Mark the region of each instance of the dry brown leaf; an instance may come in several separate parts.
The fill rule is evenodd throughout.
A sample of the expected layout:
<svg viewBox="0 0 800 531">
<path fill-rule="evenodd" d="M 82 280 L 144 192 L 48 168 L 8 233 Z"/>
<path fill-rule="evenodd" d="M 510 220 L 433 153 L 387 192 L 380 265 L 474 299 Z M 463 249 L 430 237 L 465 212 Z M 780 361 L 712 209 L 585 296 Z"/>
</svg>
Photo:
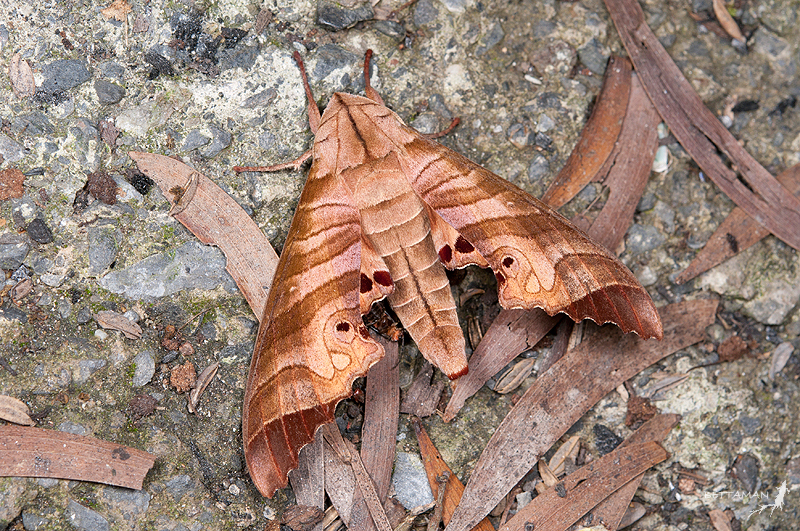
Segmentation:
<svg viewBox="0 0 800 531">
<path fill-rule="evenodd" d="M 595 403 L 622 382 L 632 377 L 643 369 L 679 349 L 700 341 L 705 335 L 705 328 L 714 322 L 718 301 L 705 299 L 672 304 L 659 309 L 664 325 L 664 337 L 662 341 L 645 341 L 632 334 L 624 335 L 618 328 L 604 327 L 567 354 L 536 380 L 498 427 L 475 465 L 461 501 L 446 531 L 468 531 L 493 509 L 501 498 L 537 463 L 539 458 Z M 552 404 L 559 404 L 558 414 L 553 414 Z"/>
<path fill-rule="evenodd" d="M 9 76 L 14 94 L 21 99 L 35 95 L 36 87 L 31 67 L 26 60 L 22 59 L 20 53 L 16 53 L 12 58 L 9 67 Z"/>
<path fill-rule="evenodd" d="M 27 405 L 23 402 L 13 397 L 4 395 L 0 395 L 0 419 L 16 424 L 28 426 L 32 426 L 35 424 L 30 415 L 30 411 Z"/>
<path fill-rule="evenodd" d="M 26 176 L 17 168 L 7 168 L 0 171 L 0 201 L 6 200 L 10 198 L 20 198 L 23 194 L 23 184 Z"/>
<path fill-rule="evenodd" d="M 271 283 L 278 260 L 278 256 L 258 226 L 230 196 L 205 176 L 199 174 L 198 183 L 191 201 L 175 218 L 190 230 L 201 242 L 218 246 L 227 258 L 227 268 L 258 319 L 262 318 L 267 288 Z M 164 156 L 139 152 L 129 152 L 129 156 L 134 160 L 141 171 L 157 183 L 166 197 L 170 197 L 169 190 L 186 185 L 195 170 L 179 161 Z M 209 216 L 208 212 L 214 212 L 214 216 Z"/>
<path fill-rule="evenodd" d="M 219 367 L 219 362 L 217 361 L 204 369 L 198 377 L 196 382 L 188 397 L 188 403 L 187 407 L 189 412 L 195 414 L 197 405 L 199 401 L 200 396 L 216 375 Z"/>
<path fill-rule="evenodd" d="M 800 249 L 800 200 L 775 179 L 737 140 L 703 102 L 647 24 L 642 8 L 636 0 L 604 0 L 623 43 L 635 67 L 638 76 L 654 105 L 677 140 L 703 171 L 723 192 L 750 215 L 757 219 L 777 237 L 796 249 Z"/>
<path fill-rule="evenodd" d="M 666 376 L 646 390 L 642 397 L 648 399 L 653 399 L 657 394 L 671 389 L 679 385 L 686 380 L 690 376 L 687 374 L 674 375 Z"/>
<path fill-rule="evenodd" d="M 565 465 L 567 458 L 571 458 L 573 462 L 577 459 L 580 438 L 576 435 L 571 437 L 557 450 L 548 463 L 550 469 L 556 477 L 560 476 L 565 473 Z"/>
<path fill-rule="evenodd" d="M 772 354 L 771 367 L 770 365 L 769 376 L 770 380 L 774 380 L 775 376 L 785 367 L 794 350 L 794 346 L 789 342 L 783 342 L 775 348 Z"/>
<path fill-rule="evenodd" d="M 732 531 L 730 520 L 726 514 L 722 510 L 718 509 L 713 509 L 708 512 L 712 525 L 716 531 Z"/>
<path fill-rule="evenodd" d="M 144 476 L 154 463 L 155 457 L 147 452 L 94 438 L 56 431 L 8 425 L 0 427 L 0 476 L 42 477 L 90 481 L 134 489 L 141 489 Z"/>
<path fill-rule="evenodd" d="M 734 39 L 743 43 L 747 41 L 729 11 L 728 11 L 724 0 L 713 0 L 713 8 L 716 18 L 723 29 Z"/>
<path fill-rule="evenodd" d="M 130 6 L 126 0 L 116 0 L 111 4 L 100 11 L 107 20 L 114 19 L 121 22 L 127 22 L 127 16 L 132 10 Z"/>
<path fill-rule="evenodd" d="M 655 440 L 617 448 L 612 452 L 575 471 L 557 484 L 555 488 L 549 489 L 518 510 L 515 516 L 504 525 L 498 531 L 523 531 L 531 529 L 536 530 L 561 531 L 565 530 L 604 499 L 649 468 L 665 460 L 669 454 Z"/>
<path fill-rule="evenodd" d="M 102 328 L 121 331 L 128 339 L 136 339 L 140 338 L 142 334 L 142 330 L 140 326 L 133 322 L 123 315 L 109 310 L 105 310 L 96 313 L 94 317 L 96 321 Z"/>
<path fill-rule="evenodd" d="M 494 388 L 495 392 L 502 394 L 506 394 L 511 392 L 518 388 L 531 373 L 536 361 L 536 358 L 527 358 L 517 362 L 499 378 Z"/>
</svg>

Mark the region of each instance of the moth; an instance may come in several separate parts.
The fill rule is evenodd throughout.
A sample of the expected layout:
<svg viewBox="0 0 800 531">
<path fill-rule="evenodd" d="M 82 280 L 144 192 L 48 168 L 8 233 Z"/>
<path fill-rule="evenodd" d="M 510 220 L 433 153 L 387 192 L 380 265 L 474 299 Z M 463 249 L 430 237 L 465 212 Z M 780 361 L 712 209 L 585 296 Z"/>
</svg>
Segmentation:
<svg viewBox="0 0 800 531">
<path fill-rule="evenodd" d="M 368 78 L 371 51 L 367 51 L 364 68 L 366 97 L 336 92 L 320 117 L 298 52 L 293 55 L 300 69 L 308 101 L 310 129 L 316 136 L 311 150 L 293 162 L 269 167 L 235 169 L 270 171 L 298 166 L 313 155 L 313 161 L 269 292 L 249 372 L 243 412 L 243 444 L 249 472 L 259 491 L 268 498 L 287 484 L 287 473 L 298 465 L 298 451 L 313 439 L 318 427 L 333 420 L 336 403 L 351 395 L 352 382 L 383 356 L 383 349 L 371 336 L 362 319 L 375 301 L 386 298 L 423 355 L 453 380 L 467 373 L 464 338 L 445 270 L 475 265 L 492 268 L 497 279 L 500 304 L 506 308 L 541 308 L 552 315 L 562 311 L 575 321 L 588 318 L 598 323 L 612 322 L 645 338 L 662 338 L 661 322 L 652 300 L 630 271 L 619 260 L 552 209 L 505 180 L 407 126 L 398 115 L 386 107 Z"/>
</svg>

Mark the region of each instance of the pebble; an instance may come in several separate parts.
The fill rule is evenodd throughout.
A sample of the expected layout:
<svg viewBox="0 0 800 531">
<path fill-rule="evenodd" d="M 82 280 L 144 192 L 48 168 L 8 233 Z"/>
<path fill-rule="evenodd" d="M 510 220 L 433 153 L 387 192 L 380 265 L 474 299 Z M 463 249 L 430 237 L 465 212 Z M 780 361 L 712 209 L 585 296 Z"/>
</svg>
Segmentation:
<svg viewBox="0 0 800 531">
<path fill-rule="evenodd" d="M 36 218 L 27 225 L 26 232 L 30 238 L 40 244 L 47 244 L 54 241 L 53 233 L 42 218 Z"/>
<path fill-rule="evenodd" d="M 79 424 L 69 421 L 62 422 L 57 428 L 59 431 L 76 435 L 85 436 L 87 433 L 87 429 L 83 426 Z"/>
<path fill-rule="evenodd" d="M 317 53 L 317 62 L 313 70 L 313 75 L 315 79 L 323 79 L 336 70 L 350 66 L 359 62 L 359 57 L 355 54 L 333 44 L 327 44 L 320 47 Z"/>
<path fill-rule="evenodd" d="M 75 383 L 79 385 L 85 384 L 93 374 L 107 365 L 107 361 L 103 359 L 86 359 L 78 361 L 77 368 L 73 375 Z"/>
<path fill-rule="evenodd" d="M 373 28 L 377 31 L 387 36 L 397 40 L 400 40 L 404 38 L 406 33 L 404 27 L 400 24 L 396 22 L 387 20 L 380 20 L 373 23 Z"/>
<path fill-rule="evenodd" d="M 95 81 L 94 87 L 99 101 L 102 105 L 112 105 L 120 102 L 125 95 L 126 91 L 122 86 L 107 81 L 102 79 L 99 79 Z"/>
<path fill-rule="evenodd" d="M 26 153 L 26 149 L 20 144 L 13 140 L 5 134 L 0 133 L 0 152 L 5 162 L 11 163 L 15 163 L 23 159 Z"/>
<path fill-rule="evenodd" d="M 100 492 L 100 497 L 104 503 L 120 512 L 126 521 L 133 522 L 135 518 L 147 511 L 152 496 L 145 490 L 135 490 L 109 486 L 105 486 Z"/>
<path fill-rule="evenodd" d="M 133 387 L 141 387 L 150 382 L 155 373 L 155 361 L 152 351 L 142 351 L 135 357 L 133 361 L 135 368 L 133 379 Z"/>
<path fill-rule="evenodd" d="M 206 158 L 213 158 L 223 150 L 228 147 L 229 147 L 232 141 L 232 136 L 230 132 L 215 126 L 209 126 L 209 129 L 212 134 L 212 138 L 209 144 L 199 151 Z"/>
<path fill-rule="evenodd" d="M 539 181 L 550 174 L 550 165 L 548 159 L 541 155 L 536 155 L 531 162 L 527 171 L 528 178 L 531 183 L 534 183 Z"/>
<path fill-rule="evenodd" d="M 752 436 L 759 432 L 761 428 L 762 424 L 760 419 L 752 417 L 743 414 L 739 416 L 739 421 L 746 436 Z"/>
<path fill-rule="evenodd" d="M 111 271 L 99 280 L 101 287 L 117 294 L 124 293 L 127 298 L 138 300 L 150 297 L 166 297 L 184 289 L 198 288 L 203 289 L 213 289 L 221 285 L 230 292 L 237 292 L 234 281 L 225 269 L 226 261 L 221 251 L 215 247 L 207 246 L 195 241 L 190 241 L 169 252 L 153 255 L 122 270 Z"/>
<path fill-rule="evenodd" d="M 414 7 L 414 22 L 416 26 L 421 26 L 429 24 L 433 22 L 438 18 L 439 12 L 432 2 L 431 0 L 419 0 Z"/>
<path fill-rule="evenodd" d="M 183 474 L 175 476 L 167 481 L 165 482 L 166 490 L 173 498 L 176 503 L 180 502 L 181 498 L 194 487 L 192 479 L 187 475 Z"/>
<path fill-rule="evenodd" d="M 404 452 L 398 452 L 395 465 L 392 481 L 397 498 L 406 509 L 411 510 L 417 507 L 434 502 L 433 497 L 424 467 L 418 455 Z"/>
<path fill-rule="evenodd" d="M 374 12 L 369 2 L 351 8 L 345 7 L 337 2 L 332 2 L 324 0 L 318 3 L 317 8 L 317 22 L 327 30 L 335 32 L 349 27 L 361 21 L 370 20 L 374 18 Z"/>
<path fill-rule="evenodd" d="M 475 52 L 475 56 L 481 56 L 485 54 L 504 39 L 505 33 L 500 23 L 499 22 L 493 24 L 488 33 L 483 38 L 481 43 L 477 48 Z"/>
<path fill-rule="evenodd" d="M 97 512 L 82 505 L 70 499 L 67 506 L 67 517 L 69 522 L 77 529 L 83 531 L 108 531 L 110 527 L 109 521 Z"/>
<path fill-rule="evenodd" d="M 22 265 L 30 250 L 30 245 L 23 236 L 9 233 L 0 235 L 0 269 L 11 270 L 16 270 Z"/>
<path fill-rule="evenodd" d="M 196 149 L 211 143 L 211 137 L 204 135 L 199 129 L 192 129 L 187 135 L 181 148 L 181 152 L 185 153 Z"/>
<path fill-rule="evenodd" d="M 42 72 L 44 79 L 40 88 L 44 93 L 53 94 L 76 87 L 92 78 L 83 61 L 79 60 L 65 59 L 50 62 L 42 67 Z"/>
<path fill-rule="evenodd" d="M 626 236 L 626 241 L 627 249 L 633 257 L 634 256 L 656 249 L 664 243 L 665 237 L 660 233 L 656 227 L 635 223 L 628 230 Z"/>
<path fill-rule="evenodd" d="M 580 60 L 589 70 L 601 77 L 605 72 L 608 61 L 608 57 L 602 54 L 600 43 L 594 38 L 593 38 L 583 46 L 577 50 L 578 56 Z"/>
</svg>

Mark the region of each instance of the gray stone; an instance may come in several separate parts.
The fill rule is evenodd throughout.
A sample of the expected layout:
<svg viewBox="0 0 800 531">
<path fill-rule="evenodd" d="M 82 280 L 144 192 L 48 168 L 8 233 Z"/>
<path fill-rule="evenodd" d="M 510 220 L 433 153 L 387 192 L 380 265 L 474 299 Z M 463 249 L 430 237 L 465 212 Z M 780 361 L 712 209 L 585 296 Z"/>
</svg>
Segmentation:
<svg viewBox="0 0 800 531">
<path fill-rule="evenodd" d="M 41 90 L 50 94 L 71 89 L 80 85 L 90 79 L 91 75 L 87 69 L 83 61 L 77 60 L 66 59 L 53 61 L 43 66 L 42 71 L 44 78 L 41 86 Z"/>
<path fill-rule="evenodd" d="M 499 22 L 494 24 L 483 38 L 481 43 L 474 53 L 478 56 L 482 56 L 503 40 L 505 36 L 505 32 Z"/>
<path fill-rule="evenodd" d="M 435 113 L 429 112 L 425 112 L 418 115 L 410 125 L 422 134 L 431 134 L 437 132 L 438 128 L 438 121 Z"/>
<path fill-rule="evenodd" d="M 30 251 L 30 244 L 22 236 L 15 234 L 3 234 L 0 238 L 0 269 L 15 270 L 20 267 Z"/>
<path fill-rule="evenodd" d="M 221 152 L 221 151 L 230 146 L 232 139 L 231 133 L 223 129 L 211 125 L 209 128 L 212 134 L 212 140 L 207 146 L 200 150 L 200 153 L 207 158 L 212 158 Z"/>
<path fill-rule="evenodd" d="M 133 379 L 133 387 L 141 387 L 150 382 L 155 372 L 155 361 L 152 351 L 142 351 L 135 357 L 133 361 L 135 368 Z"/>
<path fill-rule="evenodd" d="M 578 56 L 580 60 L 589 70 L 598 75 L 604 75 L 608 59 L 608 57 L 604 56 L 601 51 L 599 42 L 594 38 L 593 38 L 583 46 L 577 50 Z"/>
<path fill-rule="evenodd" d="M 23 528 L 27 531 L 34 531 L 45 530 L 50 522 L 50 521 L 42 516 L 26 511 L 22 511 L 22 518 Z"/>
<path fill-rule="evenodd" d="M 99 79 L 95 81 L 94 87 L 99 101 L 102 105 L 110 105 L 118 103 L 125 96 L 126 90 L 121 86 L 102 79 Z"/>
<path fill-rule="evenodd" d="M 274 88 L 270 88 L 261 91 L 246 99 L 242 104 L 243 108 L 251 109 L 259 107 L 266 107 L 276 98 L 277 92 Z"/>
<path fill-rule="evenodd" d="M 34 220 L 39 212 L 39 208 L 38 207 L 31 197 L 26 194 L 21 197 L 11 199 L 11 205 L 12 215 L 21 217 L 24 222 L 29 223 Z"/>
<path fill-rule="evenodd" d="M 231 292 L 237 291 L 235 284 L 225 268 L 226 262 L 224 255 L 218 248 L 207 246 L 192 240 L 169 252 L 153 255 L 125 269 L 108 273 L 98 281 L 101 287 L 115 293 L 124 293 L 127 297 L 137 300 L 145 298 L 169 296 L 184 289 L 213 289 L 221 285 Z"/>
<path fill-rule="evenodd" d="M 76 315 L 76 322 L 80 325 L 85 324 L 92 320 L 92 316 L 91 309 L 87 306 L 82 306 L 78 311 Z"/>
<path fill-rule="evenodd" d="M 410 510 L 434 502 L 433 497 L 424 467 L 418 455 L 398 451 L 392 481 L 397 498 L 406 509 Z"/>
<path fill-rule="evenodd" d="M 320 47 L 317 53 L 317 62 L 314 68 L 313 72 L 315 79 L 323 79 L 336 70 L 350 66 L 359 62 L 358 56 L 334 44 L 327 44 Z"/>
<path fill-rule="evenodd" d="M 110 527 L 108 520 L 95 511 L 83 506 L 73 500 L 69 500 L 67 508 L 67 516 L 70 523 L 76 528 L 82 531 L 108 531 Z"/>
<path fill-rule="evenodd" d="M 209 144 L 212 139 L 205 135 L 198 129 L 194 129 L 188 133 L 181 148 L 181 152 L 187 152 Z"/>
<path fill-rule="evenodd" d="M 107 363 L 107 361 L 103 359 L 86 359 L 78 361 L 77 370 L 73 376 L 76 384 L 81 385 L 88 381 L 92 374 L 105 367 Z"/>
<path fill-rule="evenodd" d="M 84 436 L 88 433 L 85 427 L 79 424 L 69 421 L 65 421 L 60 424 L 57 429 L 59 431 L 76 435 Z"/>
<path fill-rule="evenodd" d="M 468 0 L 440 0 L 442 4 L 446 7 L 446 9 L 452 13 L 460 14 L 465 12 L 468 4 Z"/>
<path fill-rule="evenodd" d="M 665 238 L 655 227 L 636 223 L 630 227 L 626 234 L 627 250 L 634 256 L 655 249 L 664 243 Z"/>
<path fill-rule="evenodd" d="M 172 495 L 176 503 L 180 502 L 181 498 L 193 488 L 194 486 L 192 479 L 188 475 L 182 474 L 173 477 L 165 483 L 166 491 L 171 495 Z"/>
<path fill-rule="evenodd" d="M 430 0 L 419 0 L 414 7 L 414 22 L 416 26 L 422 26 L 434 22 L 437 18 L 439 14 L 439 11 Z"/>
<path fill-rule="evenodd" d="M 550 167 L 549 162 L 543 155 L 536 155 L 529 165 L 527 173 L 530 182 L 534 183 L 539 181 L 550 173 Z"/>
<path fill-rule="evenodd" d="M 88 244 L 89 276 L 97 276 L 103 272 L 116 260 L 117 252 L 117 243 L 115 237 L 115 230 L 108 226 L 91 226 L 88 231 Z"/>
<path fill-rule="evenodd" d="M 696 13 L 703 11 L 712 10 L 713 8 L 713 0 L 692 0 L 691 5 L 692 3 L 692 11 Z"/>
<path fill-rule="evenodd" d="M 24 147 L 3 133 L 0 133 L 0 153 L 6 163 L 14 163 L 23 159 L 26 151 Z"/>
<path fill-rule="evenodd" d="M 18 517 L 22 509 L 26 503 L 25 496 L 25 486 L 27 480 L 22 478 L 4 477 L 0 479 L 0 528 L 5 529 L 11 521 Z"/>
<path fill-rule="evenodd" d="M 338 31 L 350 27 L 360 21 L 371 20 L 374 16 L 374 12 L 370 4 L 366 3 L 350 8 L 344 6 L 336 2 L 331 2 L 324 0 L 318 3 L 317 12 L 317 23 L 330 31 Z"/>
<path fill-rule="evenodd" d="M 742 426 L 744 433 L 748 436 L 752 436 L 756 434 L 760 429 L 762 425 L 760 419 L 744 415 L 740 415 L 739 420 Z"/>
<path fill-rule="evenodd" d="M 387 20 L 379 20 L 374 23 L 373 28 L 384 35 L 399 40 L 405 38 L 405 28 L 400 24 L 396 22 Z"/>
<path fill-rule="evenodd" d="M 68 299 L 60 298 L 56 304 L 56 309 L 62 319 L 66 319 L 72 314 L 73 305 Z"/>
<path fill-rule="evenodd" d="M 28 135 L 33 137 L 51 135 L 55 134 L 55 128 L 49 119 L 45 115 L 40 112 L 33 112 L 21 115 L 17 119 L 12 122 L 11 129 L 15 133 Z"/>
<path fill-rule="evenodd" d="M 135 490 L 109 486 L 105 486 L 100 492 L 100 496 L 103 501 L 112 508 L 118 510 L 126 520 L 132 523 L 136 517 L 146 512 L 149 507 L 149 502 L 152 496 L 144 490 Z"/>
</svg>

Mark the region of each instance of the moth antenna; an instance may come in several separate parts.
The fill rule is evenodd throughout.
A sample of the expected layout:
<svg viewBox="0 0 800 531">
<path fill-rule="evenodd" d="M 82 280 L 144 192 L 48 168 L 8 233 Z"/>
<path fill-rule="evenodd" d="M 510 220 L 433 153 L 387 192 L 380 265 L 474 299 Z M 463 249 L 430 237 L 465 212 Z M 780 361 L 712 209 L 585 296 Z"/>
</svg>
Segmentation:
<svg viewBox="0 0 800 531">
<path fill-rule="evenodd" d="M 370 81 L 369 67 L 373 52 L 371 49 L 367 49 L 365 56 L 364 67 L 365 89 L 365 93 L 368 98 L 382 105 L 386 105 L 385 104 L 381 97 L 375 89 L 371 86 Z"/>
<path fill-rule="evenodd" d="M 312 133 L 316 134 L 320 123 L 321 117 L 320 112 L 312 93 L 305 69 L 304 64 L 299 52 L 295 51 L 293 57 L 300 70 L 308 103 L 309 125 Z"/>
<path fill-rule="evenodd" d="M 460 121 L 460 117 L 454 117 L 449 126 L 443 130 L 435 133 L 428 134 L 422 135 L 429 139 L 436 139 L 447 135 L 452 132 L 455 127 L 459 125 Z"/>
</svg>

